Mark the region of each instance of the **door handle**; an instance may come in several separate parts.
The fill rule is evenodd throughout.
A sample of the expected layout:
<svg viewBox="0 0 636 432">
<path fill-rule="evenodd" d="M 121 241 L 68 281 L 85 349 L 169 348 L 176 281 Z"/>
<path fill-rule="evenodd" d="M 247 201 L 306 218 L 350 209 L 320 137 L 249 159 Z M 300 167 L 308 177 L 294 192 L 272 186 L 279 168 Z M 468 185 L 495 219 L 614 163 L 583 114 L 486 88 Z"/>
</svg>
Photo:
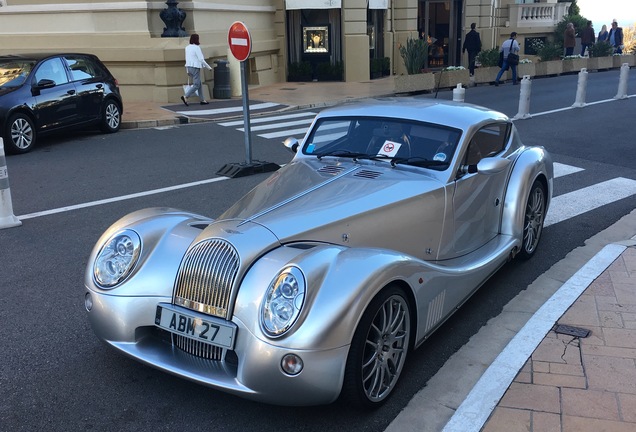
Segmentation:
<svg viewBox="0 0 636 432">
<path fill-rule="evenodd" d="M 73 95 L 77 92 L 74 90 L 68 90 L 67 93 L 69 95 Z"/>
<path fill-rule="evenodd" d="M 99 83 L 101 84 L 98 84 L 96 85 L 97 89 L 101 89 L 103 86 L 103 84 Z"/>
</svg>

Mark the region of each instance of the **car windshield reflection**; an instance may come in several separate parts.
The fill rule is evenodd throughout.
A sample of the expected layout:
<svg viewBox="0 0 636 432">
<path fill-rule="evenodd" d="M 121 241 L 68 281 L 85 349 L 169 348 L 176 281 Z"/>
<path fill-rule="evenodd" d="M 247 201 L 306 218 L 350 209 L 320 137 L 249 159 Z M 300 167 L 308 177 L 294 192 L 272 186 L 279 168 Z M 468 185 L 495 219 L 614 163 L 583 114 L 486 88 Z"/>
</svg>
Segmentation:
<svg viewBox="0 0 636 432">
<path fill-rule="evenodd" d="M 22 85 L 30 73 L 35 63 L 32 61 L 12 61 L 10 62 L 0 62 L 0 88 L 9 87 L 17 87 Z"/>
<path fill-rule="evenodd" d="M 429 123 L 390 118 L 364 117 L 353 118 L 332 118 L 320 120 L 312 130 L 302 149 L 303 154 L 316 156 L 320 158 L 331 156 L 359 160 L 363 159 L 384 160 L 394 165 L 405 164 L 439 170 L 446 169 L 453 157 L 461 134 L 460 130 Z"/>
</svg>

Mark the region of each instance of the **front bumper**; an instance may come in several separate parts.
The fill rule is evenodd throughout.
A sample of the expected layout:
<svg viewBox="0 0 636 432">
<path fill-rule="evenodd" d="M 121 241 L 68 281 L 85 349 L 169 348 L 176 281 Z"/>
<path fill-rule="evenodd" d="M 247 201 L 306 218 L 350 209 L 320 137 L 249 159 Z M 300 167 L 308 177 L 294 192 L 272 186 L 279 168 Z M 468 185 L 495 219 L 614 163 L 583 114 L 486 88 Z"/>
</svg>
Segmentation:
<svg viewBox="0 0 636 432">
<path fill-rule="evenodd" d="M 246 325 L 236 318 L 232 320 L 237 326 L 236 343 L 233 351 L 221 361 L 210 360 L 198 357 L 181 350 L 172 344 L 170 334 L 154 326 L 157 303 L 171 303 L 171 297 L 136 297 L 110 295 L 88 289 L 85 294 L 92 299 L 92 307 L 88 314 L 91 326 L 99 338 L 129 356 L 151 366 L 189 380 L 232 394 L 266 403 L 294 406 L 327 404 L 333 402 L 340 393 L 349 346 L 326 350 L 296 350 L 280 345 L 274 345 L 258 338 L 248 330 Z M 290 352 L 302 357 L 304 369 L 295 376 L 286 375 L 281 368 L 281 359 Z"/>
</svg>

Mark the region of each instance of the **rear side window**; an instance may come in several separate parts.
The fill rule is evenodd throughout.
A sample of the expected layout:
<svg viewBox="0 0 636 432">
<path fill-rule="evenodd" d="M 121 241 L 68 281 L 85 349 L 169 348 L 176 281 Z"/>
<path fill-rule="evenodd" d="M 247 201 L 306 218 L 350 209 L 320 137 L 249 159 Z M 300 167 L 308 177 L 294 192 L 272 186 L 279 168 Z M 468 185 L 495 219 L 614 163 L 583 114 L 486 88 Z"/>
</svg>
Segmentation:
<svg viewBox="0 0 636 432">
<path fill-rule="evenodd" d="M 100 68 L 90 58 L 78 56 L 66 56 L 64 58 L 71 72 L 73 82 L 74 81 L 96 78 L 102 76 L 103 74 Z"/>
</svg>

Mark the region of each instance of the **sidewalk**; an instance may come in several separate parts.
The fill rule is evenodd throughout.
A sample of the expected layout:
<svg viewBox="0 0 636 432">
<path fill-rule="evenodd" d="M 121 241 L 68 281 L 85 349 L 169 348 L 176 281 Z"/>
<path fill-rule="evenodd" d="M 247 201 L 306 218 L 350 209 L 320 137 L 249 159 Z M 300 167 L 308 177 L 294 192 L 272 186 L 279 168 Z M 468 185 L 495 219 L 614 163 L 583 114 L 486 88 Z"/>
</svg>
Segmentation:
<svg viewBox="0 0 636 432">
<path fill-rule="evenodd" d="M 619 244 L 608 245 L 585 265 L 541 307 L 489 367 L 459 407 L 446 406 L 453 414 L 443 431 L 477 431 L 492 432 L 539 431 L 606 432 L 636 431 L 636 237 Z M 393 77 L 357 83 L 331 82 L 280 83 L 248 90 L 250 101 L 270 102 L 292 108 L 322 107 L 349 100 L 393 95 Z M 140 128 L 172 125 L 191 121 L 178 113 L 153 102 L 125 103 L 122 128 Z M 206 109 L 230 105 L 242 106 L 242 98 L 220 101 L 212 99 Z M 171 105 L 174 110 L 187 111 L 188 107 Z M 421 403 L 417 397 L 408 405 Z M 196 118 L 193 105 L 193 121 L 203 121 Z M 416 409 L 411 415 L 422 414 Z M 554 308 L 557 302 L 562 309 Z"/>
</svg>

